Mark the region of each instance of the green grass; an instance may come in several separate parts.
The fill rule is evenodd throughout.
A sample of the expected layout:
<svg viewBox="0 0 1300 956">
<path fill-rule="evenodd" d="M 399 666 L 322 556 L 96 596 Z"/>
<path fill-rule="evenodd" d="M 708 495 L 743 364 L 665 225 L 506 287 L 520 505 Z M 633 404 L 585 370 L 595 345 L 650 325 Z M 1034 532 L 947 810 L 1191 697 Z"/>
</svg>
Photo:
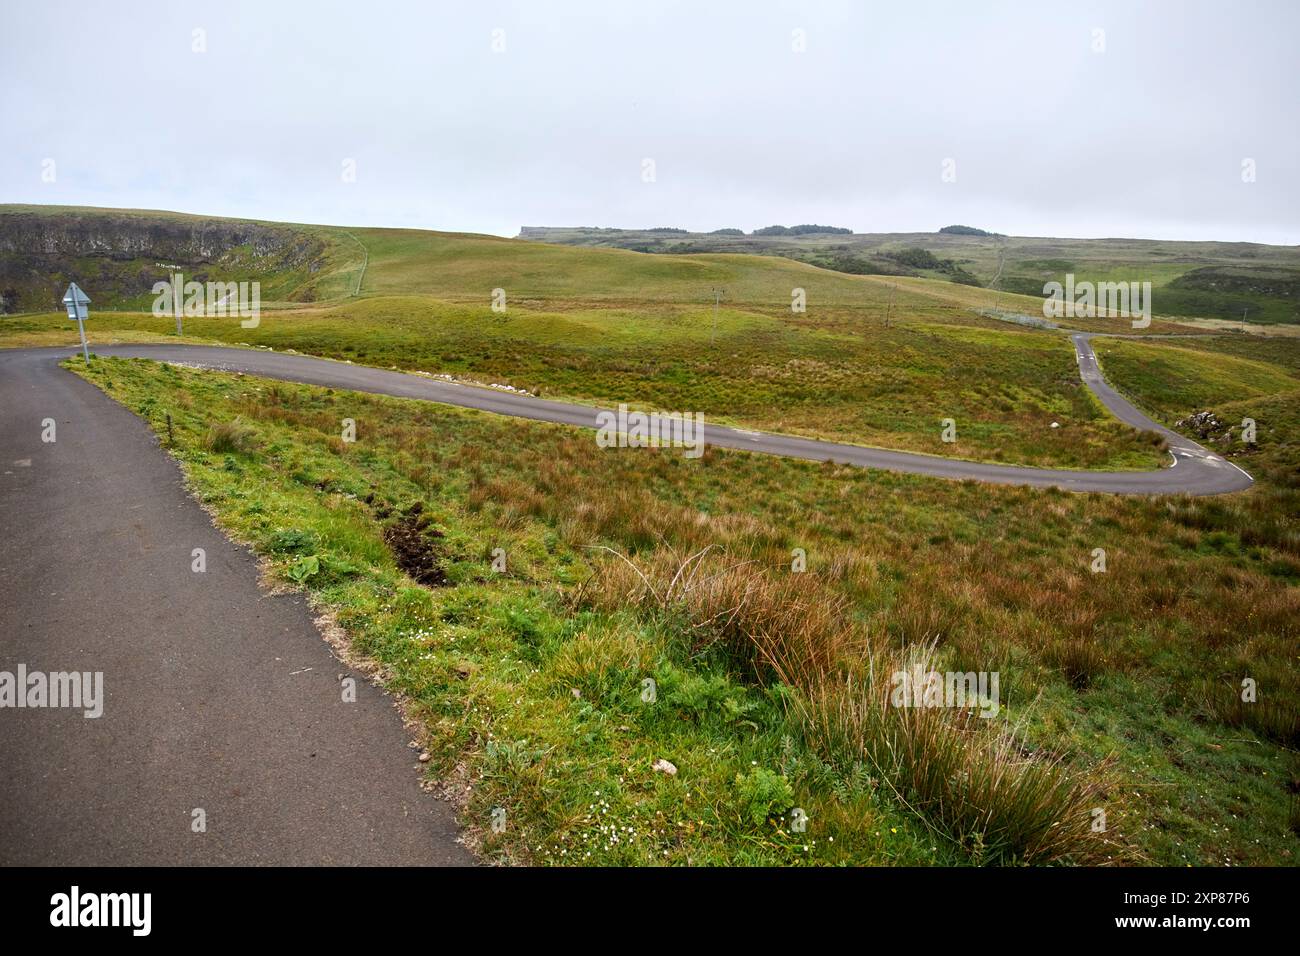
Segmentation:
<svg viewBox="0 0 1300 956">
<path fill-rule="evenodd" d="M 726 287 L 729 303 L 790 303 L 793 287 L 805 287 L 813 301 L 837 304 L 860 302 L 865 298 L 859 280 L 792 262 L 731 255 L 655 257 L 619 250 L 574 249 L 495 237 L 407 230 L 353 230 L 371 254 L 362 292 L 374 294 L 430 294 L 441 298 L 472 297 L 486 303 L 493 288 L 505 288 L 508 298 L 558 300 L 700 303 L 712 300 L 712 287 Z"/>
<path fill-rule="evenodd" d="M 1079 826 L 1077 796 L 1106 809 L 1109 832 L 1038 856 L 1063 862 L 1282 863 L 1295 860 L 1296 631 L 1300 554 L 1294 472 L 1300 449 L 1285 431 L 1269 432 L 1239 459 L 1260 481 L 1253 491 L 1226 499 L 1138 499 L 955 483 L 711 449 L 698 461 L 649 450 L 601 451 L 586 432 L 420 403 L 121 360 L 96 360 L 86 376 L 159 427 L 172 414 L 179 457 L 193 487 L 227 529 L 269 557 L 274 575 L 301 584 L 348 629 L 354 649 L 378 661 L 427 733 L 432 778 L 470 787 L 462 817 L 489 857 L 543 863 L 982 863 L 1026 858 L 1044 812 Z M 874 661 L 933 645 L 937 669 L 1000 671 L 1003 714 L 955 737 L 946 716 L 932 727 L 892 723 L 825 680 L 861 672 L 857 640 Z M 733 626 L 711 616 L 709 599 L 657 602 L 636 599 L 628 566 L 595 544 L 624 554 L 655 581 L 682 556 L 712 547 L 752 599 Z M 396 567 L 383 533 L 418 501 L 448 585 L 419 588 Z M 989 768 L 991 749 L 1019 733 L 1001 785 L 974 774 L 933 779 L 921 772 L 934 766 Z M 765 815 L 791 801 L 808 812 L 809 830 L 797 836 Z M 986 786 L 999 822 L 967 830 L 976 788 Z M 1244 674 L 1257 677 L 1266 709 L 1237 705 L 1233 688 Z M 1263 417 L 1296 420 L 1300 396 L 1266 396 Z M 876 745 L 890 738 L 929 759 L 883 763 Z M 1076 790 L 1059 793 L 1035 781 L 1053 759 Z M 238 449 L 211 451 L 213 429 L 238 421 Z M 794 547 L 808 551 L 806 577 L 787 571 Z M 1108 549 L 1107 574 L 1088 572 L 1094 547 Z M 338 440 L 343 417 L 357 421 L 356 445 Z M 641 702 L 644 678 L 658 681 L 658 704 Z M 508 811 L 504 834 L 488 826 L 494 807 Z M 506 574 L 491 571 L 493 549 L 506 551 Z M 650 769 L 661 758 L 679 767 L 674 778 Z M 761 663 L 775 646 L 782 679 Z M 822 663 L 795 666 L 804 650 Z"/>
<path fill-rule="evenodd" d="M 552 398 L 704 413 L 710 420 L 765 430 L 974 459 L 1077 468 L 1144 469 L 1158 467 L 1162 459 L 1136 432 L 1112 420 L 1080 383 L 1069 339 L 1057 334 L 909 319 L 867 327 L 841 315 L 781 316 L 734 308 L 720 309 L 715 325 L 712 309 L 664 305 L 555 312 L 517 308 L 498 315 L 485 304 L 454 304 L 419 296 L 367 298 L 337 307 L 266 314 L 257 330 L 241 330 L 232 319 L 188 319 L 186 337 L 268 346 L 372 365 L 452 375 L 486 383 L 504 383 Z M 121 331 L 165 335 L 172 321 L 139 314 L 98 314 L 90 334 L 99 343 Z M 14 343 L 57 330 L 74 337 L 63 316 L 15 316 L 1 321 Z M 959 424 L 956 445 L 941 442 L 941 421 L 947 417 Z"/>
<path fill-rule="evenodd" d="M 851 272 L 911 273 L 942 280 L 943 273 L 930 269 L 909 269 L 888 257 L 904 250 L 921 250 L 954 263 L 981 285 L 1041 300 L 1043 285 L 1072 273 L 1078 281 L 1151 281 L 1155 315 L 1170 318 L 1194 317 L 1238 321 L 1246 310 L 1248 320 L 1259 324 L 1300 323 L 1300 252 L 1294 247 L 1241 243 L 1193 242 L 1129 239 L 1083 239 L 966 236 L 936 233 L 828 235 L 776 237 L 653 234 L 638 230 L 533 229 L 526 234 L 534 240 L 609 248 L 638 248 L 664 255 L 688 249 L 698 253 L 739 252 L 784 257 Z"/>
<path fill-rule="evenodd" d="M 1284 369 L 1293 375 L 1300 376 L 1300 337 L 1272 338 L 1227 335 L 1203 339 L 1186 339 L 1177 343 L 1179 347 L 1235 356 L 1265 362 Z"/>
<path fill-rule="evenodd" d="M 1239 339 L 1189 340 L 1176 346 L 1165 343 L 1098 338 L 1092 343 L 1106 375 L 1129 398 L 1167 425 L 1196 411 L 1215 408 L 1225 403 L 1300 390 L 1300 375 L 1295 364 L 1300 344 L 1287 340 L 1243 340 Z"/>
</svg>

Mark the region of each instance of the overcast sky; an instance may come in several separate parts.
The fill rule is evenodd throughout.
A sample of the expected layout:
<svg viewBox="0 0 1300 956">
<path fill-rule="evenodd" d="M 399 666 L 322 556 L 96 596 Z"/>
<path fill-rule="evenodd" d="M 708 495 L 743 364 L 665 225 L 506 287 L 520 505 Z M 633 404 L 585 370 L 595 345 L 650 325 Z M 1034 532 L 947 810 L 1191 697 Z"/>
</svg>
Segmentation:
<svg viewBox="0 0 1300 956">
<path fill-rule="evenodd" d="M 4 2 L 0 17 L 0 201 L 153 208 L 303 222 L 420 227 L 514 235 L 521 225 L 673 226 L 695 230 L 817 222 L 867 231 L 927 231 L 960 222 L 1011 234 L 1237 240 L 1300 244 L 1300 2 L 917 2 L 668 2 L 269 2 Z M 1255 182 L 1242 181 L 1246 160 L 1254 163 Z"/>
</svg>

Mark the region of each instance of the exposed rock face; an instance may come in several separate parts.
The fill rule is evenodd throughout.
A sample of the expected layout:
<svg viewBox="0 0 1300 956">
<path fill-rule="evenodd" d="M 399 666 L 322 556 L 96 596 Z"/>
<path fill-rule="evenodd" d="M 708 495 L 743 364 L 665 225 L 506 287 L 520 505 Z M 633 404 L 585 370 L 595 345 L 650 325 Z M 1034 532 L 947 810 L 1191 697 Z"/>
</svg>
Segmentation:
<svg viewBox="0 0 1300 956">
<path fill-rule="evenodd" d="M 0 216 L 0 253 L 85 256 L 100 255 L 126 260 L 143 256 L 169 258 L 180 262 L 211 263 L 235 247 L 248 245 L 255 256 L 285 259 L 289 265 L 301 265 L 319 250 L 319 242 L 288 229 L 238 221 L 149 219 L 135 216 L 92 215 L 38 215 L 18 213 Z"/>
<path fill-rule="evenodd" d="M 0 214 L 0 288 L 14 293 L 3 298 L 6 311 L 58 308 L 58 299 L 69 276 L 96 286 L 98 305 L 147 294 L 154 283 L 176 270 L 202 282 L 208 272 L 236 273 L 253 278 L 299 268 L 313 274 L 323 262 L 326 243 L 305 231 L 250 222 L 165 216 L 154 217 L 107 212 L 67 213 L 4 212 Z"/>
</svg>

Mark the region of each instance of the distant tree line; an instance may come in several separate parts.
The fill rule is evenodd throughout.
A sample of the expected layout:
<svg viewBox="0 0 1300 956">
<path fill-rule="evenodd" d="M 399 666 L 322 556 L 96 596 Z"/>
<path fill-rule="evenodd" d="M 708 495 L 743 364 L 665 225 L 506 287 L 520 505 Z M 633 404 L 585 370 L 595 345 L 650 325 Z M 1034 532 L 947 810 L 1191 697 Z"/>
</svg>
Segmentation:
<svg viewBox="0 0 1300 956">
<path fill-rule="evenodd" d="M 909 247 L 901 250 L 891 251 L 881 253 L 882 257 L 910 269 L 931 270 L 943 273 L 955 282 L 970 285 L 980 285 L 978 279 L 964 269 L 953 259 L 941 259 L 928 250 L 917 247 Z"/>
<path fill-rule="evenodd" d="M 901 265 L 917 269 L 941 269 L 942 260 L 929 251 L 918 247 L 911 247 L 900 250 L 884 252 L 883 256 Z"/>
<path fill-rule="evenodd" d="M 759 236 L 794 236 L 812 234 L 840 234 L 853 235 L 852 229 L 839 227 L 833 227 L 815 224 L 801 224 L 790 227 L 775 225 L 754 230 L 752 235 Z"/>
<path fill-rule="evenodd" d="M 938 232 L 942 234 L 971 236 L 990 237 L 997 236 L 997 233 L 993 233 L 974 227 L 963 225 L 949 225 L 939 229 Z"/>
</svg>

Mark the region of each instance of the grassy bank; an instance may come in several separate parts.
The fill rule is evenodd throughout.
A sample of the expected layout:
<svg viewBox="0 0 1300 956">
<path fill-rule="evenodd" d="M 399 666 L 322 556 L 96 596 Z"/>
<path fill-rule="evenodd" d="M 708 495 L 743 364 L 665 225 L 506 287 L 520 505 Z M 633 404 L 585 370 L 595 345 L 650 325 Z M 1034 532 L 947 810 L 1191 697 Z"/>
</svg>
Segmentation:
<svg viewBox="0 0 1300 956">
<path fill-rule="evenodd" d="M 465 821 L 489 858 L 558 863 L 856 863 L 1049 862 L 1280 863 L 1295 858 L 1295 635 L 1300 558 L 1287 475 L 1298 459 L 1294 445 L 1272 438 L 1240 460 L 1262 480 L 1255 491 L 1225 500 L 1131 499 L 938 481 L 710 449 L 697 462 L 646 449 L 600 450 L 587 432 L 419 403 L 120 360 L 99 360 L 82 373 L 163 431 L 171 414 L 176 454 L 196 491 L 229 530 L 267 556 L 277 579 L 307 589 L 349 632 L 355 650 L 375 660 L 425 729 L 431 779 L 457 781 Z M 936 669 L 999 672 L 1002 710 L 993 720 L 968 719 L 964 710 L 891 708 L 880 675 L 921 658 Z M 1258 679 L 1263 708 L 1239 705 L 1235 689 L 1244 674 Z M 1295 397 L 1268 397 L 1279 415 L 1296 415 Z M 343 418 L 356 421 L 357 442 L 340 441 Z M 1107 549 L 1107 572 L 1090 572 L 1097 547 Z M 807 572 L 791 573 L 794 549 L 807 553 Z M 495 807 L 507 811 L 503 833 L 489 826 Z M 1096 809 L 1106 812 L 1106 831 L 1091 832 Z M 807 813 L 807 830 L 791 829 L 796 809 Z"/>
<path fill-rule="evenodd" d="M 1217 409 L 1220 405 L 1300 390 L 1300 342 L 1287 339 L 1245 339 L 1232 337 L 1180 342 L 1176 346 L 1167 342 L 1127 341 L 1110 338 L 1093 340 L 1095 349 L 1108 377 L 1128 396 L 1159 421 L 1170 424 L 1196 411 Z"/>
</svg>

